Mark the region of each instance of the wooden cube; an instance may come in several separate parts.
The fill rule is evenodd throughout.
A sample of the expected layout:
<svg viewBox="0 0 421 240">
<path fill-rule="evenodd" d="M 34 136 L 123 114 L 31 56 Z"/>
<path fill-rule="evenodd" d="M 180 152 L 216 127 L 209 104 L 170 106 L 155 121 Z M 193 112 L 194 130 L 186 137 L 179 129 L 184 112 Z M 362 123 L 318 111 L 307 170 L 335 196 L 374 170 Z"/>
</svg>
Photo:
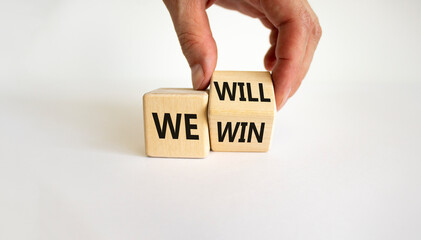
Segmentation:
<svg viewBox="0 0 421 240">
<path fill-rule="evenodd" d="M 213 151 L 265 152 L 269 150 L 276 107 L 273 86 L 270 72 L 248 72 L 220 71 L 213 74 L 210 85 L 208 113 L 211 147 Z"/>
<path fill-rule="evenodd" d="M 168 157 L 191 158 L 202 158 L 207 156 L 210 149 L 208 124 L 207 117 L 208 95 L 207 91 L 198 91 L 190 89 L 167 89 L 163 88 L 147 93 L 143 97 L 143 104 L 145 143 L 146 155 L 153 157 Z"/>
</svg>

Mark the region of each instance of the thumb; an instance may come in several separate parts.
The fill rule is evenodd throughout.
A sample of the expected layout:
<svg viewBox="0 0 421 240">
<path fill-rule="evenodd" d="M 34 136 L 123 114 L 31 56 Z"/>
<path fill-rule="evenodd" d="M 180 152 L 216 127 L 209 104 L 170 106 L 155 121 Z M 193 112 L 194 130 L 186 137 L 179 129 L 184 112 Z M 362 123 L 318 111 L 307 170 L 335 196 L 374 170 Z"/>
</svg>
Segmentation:
<svg viewBox="0 0 421 240">
<path fill-rule="evenodd" d="M 209 84 L 210 79 L 216 67 L 217 55 L 217 50 L 215 41 L 212 35 L 207 15 L 205 11 L 209 4 L 208 0 L 163 0 L 168 9 L 172 18 L 177 35 L 179 39 L 182 50 L 188 62 L 191 69 L 193 86 L 196 89 L 206 89 Z"/>
</svg>

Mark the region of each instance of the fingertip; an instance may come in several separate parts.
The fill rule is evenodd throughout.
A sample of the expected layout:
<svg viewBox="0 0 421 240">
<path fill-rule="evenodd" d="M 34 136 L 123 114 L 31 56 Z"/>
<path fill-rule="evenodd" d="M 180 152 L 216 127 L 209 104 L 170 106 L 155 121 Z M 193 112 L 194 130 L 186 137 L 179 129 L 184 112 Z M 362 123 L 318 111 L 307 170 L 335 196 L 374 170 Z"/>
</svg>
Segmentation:
<svg viewBox="0 0 421 240">
<path fill-rule="evenodd" d="M 276 48 L 275 46 L 271 46 L 266 54 L 264 58 L 264 65 L 267 70 L 271 72 L 274 67 L 276 62 L 275 49 Z"/>
<path fill-rule="evenodd" d="M 214 70 L 206 72 L 208 73 L 206 75 L 205 72 L 200 64 L 196 64 L 198 65 L 194 65 L 191 69 L 192 73 L 192 78 L 193 88 L 197 90 L 206 90 L 210 82 L 210 80 Z"/>
<path fill-rule="evenodd" d="M 290 92 L 291 92 L 291 88 L 290 88 L 286 91 L 284 92 L 286 93 L 282 95 L 284 96 L 279 97 L 279 98 L 283 99 L 279 101 L 277 100 L 276 99 L 277 105 L 277 111 L 278 111 L 283 108 L 283 107 L 286 103 L 288 101 Z M 277 103 L 280 102 L 279 104 Z"/>
<path fill-rule="evenodd" d="M 191 74 L 192 82 L 194 89 L 199 90 L 201 86 L 204 79 L 204 72 L 202 67 L 200 64 L 196 64 L 191 67 Z"/>
<path fill-rule="evenodd" d="M 272 71 L 275 63 L 273 62 L 276 62 L 265 57 L 264 64 L 265 69 L 268 71 Z"/>
<path fill-rule="evenodd" d="M 200 82 L 197 83 L 193 82 L 193 86 L 195 90 L 206 90 L 209 85 L 211 76 L 207 77 L 206 78 L 203 74 L 203 77 Z"/>
<path fill-rule="evenodd" d="M 205 55 L 206 57 L 202 59 L 200 64 L 196 64 L 191 67 L 192 73 L 192 80 L 194 89 L 201 90 L 205 90 L 209 86 L 210 80 L 216 67 L 217 59 L 217 53 L 216 49 L 213 51 L 209 52 Z"/>
<path fill-rule="evenodd" d="M 278 112 L 286 103 L 292 90 L 293 84 L 296 78 L 297 69 L 291 61 L 278 59 L 278 61 L 275 66 L 272 73 L 273 82 L 274 86 L 275 96 L 277 107 Z"/>
</svg>

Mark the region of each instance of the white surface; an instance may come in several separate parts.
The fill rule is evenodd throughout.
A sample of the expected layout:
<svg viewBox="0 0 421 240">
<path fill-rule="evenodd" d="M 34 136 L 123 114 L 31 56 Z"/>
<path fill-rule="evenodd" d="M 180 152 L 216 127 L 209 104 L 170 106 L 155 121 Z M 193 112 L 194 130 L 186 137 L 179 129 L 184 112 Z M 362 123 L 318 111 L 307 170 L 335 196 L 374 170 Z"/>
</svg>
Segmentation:
<svg viewBox="0 0 421 240">
<path fill-rule="evenodd" d="M 0 239 L 333 239 L 420 239 L 421 166 L 420 47 L 421 37 L 417 30 L 421 28 L 420 3 L 416 1 L 321 1 L 312 3 L 324 27 L 324 36 L 310 72 L 301 89 L 277 116 L 272 150 L 263 154 L 233 153 L 212 153 L 204 160 L 156 159 L 144 157 L 141 95 L 158 87 L 190 87 L 188 68 L 179 49 L 168 14 L 160 1 L 63 1 L 41 0 L 35 1 L 0 1 Z M 211 8 L 209 12 L 219 49 L 218 69 L 235 69 L 262 70 L 262 58 L 267 47 L 267 32 L 258 22 L 218 8 Z"/>
</svg>

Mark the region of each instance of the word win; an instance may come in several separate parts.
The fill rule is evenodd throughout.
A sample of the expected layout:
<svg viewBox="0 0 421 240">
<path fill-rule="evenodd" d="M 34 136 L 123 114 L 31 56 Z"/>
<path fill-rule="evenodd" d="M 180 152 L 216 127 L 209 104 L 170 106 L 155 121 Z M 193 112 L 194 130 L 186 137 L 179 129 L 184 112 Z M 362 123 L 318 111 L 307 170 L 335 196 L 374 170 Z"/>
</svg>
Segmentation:
<svg viewBox="0 0 421 240">
<path fill-rule="evenodd" d="M 247 128 L 248 126 L 248 132 L 247 141 L 249 144 L 252 140 L 253 132 L 255 136 L 258 143 L 262 143 L 263 139 L 264 129 L 265 125 L 264 121 L 260 126 L 260 131 L 258 131 L 255 123 L 253 122 L 247 123 L 249 122 L 236 122 L 233 130 L 232 126 L 232 122 L 227 122 L 223 131 L 222 122 L 217 122 L 218 132 L 218 141 L 220 142 L 224 142 L 226 134 L 227 136 L 228 134 L 228 141 L 230 142 L 234 142 L 236 138 L 238 130 L 241 126 L 240 134 L 239 135 L 238 142 L 243 143 L 247 142 L 246 141 L 245 136 Z"/>
</svg>

